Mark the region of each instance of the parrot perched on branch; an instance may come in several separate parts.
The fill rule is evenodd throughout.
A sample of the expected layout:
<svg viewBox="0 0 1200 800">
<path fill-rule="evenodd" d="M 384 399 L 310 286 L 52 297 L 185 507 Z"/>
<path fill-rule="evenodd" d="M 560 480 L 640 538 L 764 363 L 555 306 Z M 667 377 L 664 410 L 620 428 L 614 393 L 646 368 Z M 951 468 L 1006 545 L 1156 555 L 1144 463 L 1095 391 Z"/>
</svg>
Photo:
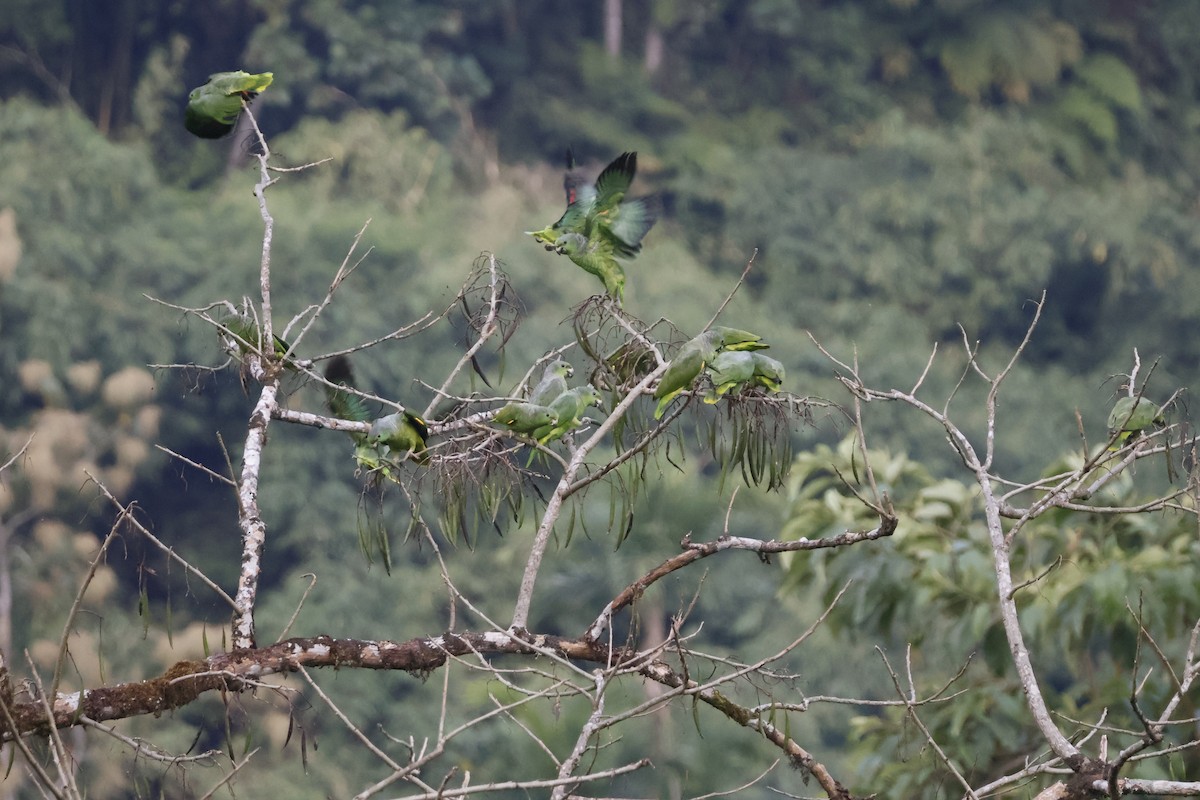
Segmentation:
<svg viewBox="0 0 1200 800">
<path fill-rule="evenodd" d="M 624 200 L 636 172 L 636 152 L 626 152 L 621 154 L 601 172 L 594 186 L 589 186 L 573 176 L 573 160 L 568 154 L 568 171 L 564 183 L 569 205 L 559 220 L 541 230 L 527 232 L 548 249 L 567 256 L 579 266 L 600 279 L 609 295 L 621 303 L 626 278 L 617 258 L 632 259 L 641 249 L 641 241 L 657 219 L 659 202 L 655 196 Z"/>
<path fill-rule="evenodd" d="M 428 435 L 427 423 L 420 417 L 408 411 L 402 411 L 372 420 L 368 434 L 350 433 L 357 446 L 355 455 L 359 462 L 373 469 L 378 468 L 388 457 L 411 452 L 418 463 L 425 463 L 429 460 L 425 452 Z M 326 400 L 330 413 L 337 418 L 364 423 L 372 418 L 362 396 L 337 388 L 325 386 Z M 331 358 L 323 374 L 329 382 L 348 389 L 355 389 L 352 369 L 348 358 L 344 354 Z"/>
<path fill-rule="evenodd" d="M 718 354 L 709 366 L 709 374 L 714 389 L 704 398 L 706 403 L 715 404 L 727 393 L 753 381 L 755 369 L 754 353 L 741 351 L 726 351 Z"/>
<path fill-rule="evenodd" d="M 569 390 L 561 394 L 551 403 L 550 408 L 556 416 L 556 421 L 537 430 L 533 434 L 540 444 L 545 444 L 550 441 L 558 439 L 582 424 L 581 419 L 589 407 L 602 405 L 602 397 L 591 384 Z"/>
<path fill-rule="evenodd" d="M 760 353 L 752 353 L 755 365 L 754 372 L 754 381 L 771 392 L 779 392 L 785 377 L 785 369 L 780 361 Z"/>
<path fill-rule="evenodd" d="M 1107 425 L 1111 436 L 1117 436 L 1111 449 L 1117 449 L 1122 446 L 1131 438 L 1136 439 L 1144 429 L 1165 424 L 1165 420 L 1159 410 L 1159 405 L 1144 397 L 1123 396 L 1117 401 L 1109 415 Z"/>
<path fill-rule="evenodd" d="M 243 71 L 212 73 L 206 83 L 192 90 L 189 95 L 185 113 L 184 123 L 187 130 L 198 137 L 213 139 L 220 138 L 231 132 L 243 107 L 243 101 L 248 103 L 269 86 L 273 79 L 273 73 L 250 74 Z"/>
<path fill-rule="evenodd" d="M 566 379 L 572 377 L 574 373 L 574 369 L 571 364 L 561 358 L 550 363 L 545 369 L 542 378 L 529 395 L 528 402 L 535 405 L 549 406 L 552 401 L 568 389 Z"/>
<path fill-rule="evenodd" d="M 655 419 L 661 419 L 666 409 L 675 398 L 685 390 L 690 388 L 708 364 L 712 363 L 717 356 L 722 340 L 722 335 L 718 330 L 713 329 L 704 332 L 684 344 L 674 358 L 668 365 L 654 393 L 654 397 L 659 400 L 654 416 Z"/>
<path fill-rule="evenodd" d="M 528 402 L 510 402 L 497 411 L 493 417 L 493 422 L 515 433 L 528 435 L 545 426 L 554 424 L 557 420 L 557 416 L 549 407 Z"/>
<path fill-rule="evenodd" d="M 726 350 L 719 353 L 708 367 L 713 389 L 705 398 L 705 403 L 714 404 L 725 394 L 747 384 L 762 386 L 771 392 L 779 392 L 786 371 L 781 363 L 760 353 L 735 350 Z"/>
<path fill-rule="evenodd" d="M 748 351 L 768 349 L 769 345 L 763 342 L 761 336 L 748 331 L 724 326 L 714 326 L 710 329 L 720 335 L 720 346 L 722 350 L 743 351 Z"/>
<path fill-rule="evenodd" d="M 727 392 L 737 384 L 753 380 L 772 391 L 777 391 L 782 380 L 783 368 L 779 362 L 753 352 L 770 347 L 759 335 L 744 330 L 722 326 L 714 326 L 683 345 L 666 369 L 654 393 L 654 397 L 659 400 L 654 417 L 660 419 L 671 402 L 681 393 L 691 387 L 706 368 L 711 368 L 720 359 L 719 375 L 714 376 L 713 381 L 718 388 L 717 397 Z M 714 404 L 717 399 L 708 399 Z"/>
<path fill-rule="evenodd" d="M 232 336 L 222 332 L 222 337 L 229 351 L 234 352 L 243 357 L 253 349 L 257 350 L 262 346 L 260 330 L 256 320 L 252 317 L 246 316 L 233 316 L 220 321 Z M 290 345 L 277 335 L 272 334 L 273 344 L 271 354 L 276 360 L 283 360 L 290 349 Z M 297 367 L 293 364 L 285 361 L 284 366 L 294 371 Z M 261 355 L 268 356 L 266 352 L 262 350 Z"/>
<path fill-rule="evenodd" d="M 428 463 L 428 456 L 425 452 L 428 435 L 428 427 L 424 420 L 417 415 L 405 410 L 376 419 L 372 422 L 368 435 L 368 441 L 385 447 L 384 457 L 399 454 L 411 453 L 414 460 L 418 463 Z"/>
</svg>

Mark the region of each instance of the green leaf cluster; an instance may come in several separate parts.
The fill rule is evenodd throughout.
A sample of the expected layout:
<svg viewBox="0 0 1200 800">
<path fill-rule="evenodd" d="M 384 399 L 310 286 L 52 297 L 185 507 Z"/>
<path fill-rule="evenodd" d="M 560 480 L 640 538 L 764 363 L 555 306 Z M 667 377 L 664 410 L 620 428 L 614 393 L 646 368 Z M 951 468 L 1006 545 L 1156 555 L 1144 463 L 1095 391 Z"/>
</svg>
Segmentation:
<svg viewBox="0 0 1200 800">
<path fill-rule="evenodd" d="M 899 670 L 909 646 L 922 697 L 940 689 L 961 665 L 969 665 L 950 691 L 963 693 L 952 702 L 921 705 L 919 717 L 970 781 L 1001 773 L 1007 760 L 1036 746 L 995 602 L 996 583 L 991 551 L 982 520 L 977 487 L 951 479 L 938 479 L 901 454 L 869 453 L 880 491 L 886 491 L 900 516 L 897 532 L 884 542 L 794 556 L 786 564 L 791 585 L 822 591 L 827 600 L 850 581 L 850 587 L 830 620 L 841 648 L 876 642 Z M 1057 510 L 1026 525 L 1011 545 L 1021 627 L 1049 704 L 1078 719 L 1093 719 L 1107 708 L 1113 725 L 1137 723 L 1126 701 L 1130 691 L 1129 670 L 1144 626 L 1169 658 L 1178 658 L 1187 646 L 1188 626 L 1176 624 L 1200 614 L 1200 552 L 1188 514 L 1171 512 L 1153 517 L 1104 513 L 1103 508 L 1135 506 L 1144 495 L 1126 475 L 1092 499 L 1096 513 Z M 799 457 L 790 482 L 783 538 L 812 537 L 873 527 L 874 518 L 851 491 L 867 489 L 856 441 L 851 437 L 834 449 L 821 447 Z M 935 797 L 946 778 L 943 763 L 923 750 L 923 735 L 915 738 L 902 708 L 853 718 L 852 752 L 864 785 L 896 784 L 910 797 Z M 1165 702 L 1166 684 L 1144 696 L 1145 703 Z M 889 699 L 890 681 L 882 677 L 877 689 L 879 699 Z M 1053 471 L 1080 466 L 1077 457 L 1052 464 Z M 1141 638 L 1143 657 L 1151 645 Z"/>
</svg>

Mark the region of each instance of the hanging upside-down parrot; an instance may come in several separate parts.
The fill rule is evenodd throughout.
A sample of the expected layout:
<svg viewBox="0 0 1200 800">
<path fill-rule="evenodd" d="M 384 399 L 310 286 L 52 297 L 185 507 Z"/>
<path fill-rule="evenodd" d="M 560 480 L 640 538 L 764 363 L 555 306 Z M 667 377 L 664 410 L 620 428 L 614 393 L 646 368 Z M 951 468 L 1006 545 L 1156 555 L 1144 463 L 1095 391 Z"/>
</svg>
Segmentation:
<svg viewBox="0 0 1200 800">
<path fill-rule="evenodd" d="M 198 137 L 213 139 L 220 138 L 231 132 L 243 107 L 243 101 L 248 103 L 269 86 L 273 79 L 273 73 L 250 74 L 243 71 L 212 73 L 206 83 L 192 90 L 189 95 L 185 113 L 184 123 L 187 130 Z"/>
<path fill-rule="evenodd" d="M 1165 420 L 1156 403 L 1144 397 L 1123 396 L 1117 401 L 1109 415 L 1107 425 L 1111 436 L 1117 436 L 1111 448 L 1116 450 L 1131 438 L 1136 439 L 1144 429 L 1165 424 Z"/>
<path fill-rule="evenodd" d="M 533 436 L 541 444 L 561 438 L 570 431 L 581 426 L 582 422 L 581 418 L 589 407 L 602 405 L 602 397 L 591 384 L 569 390 L 563 393 L 551 403 L 550 408 L 556 415 L 556 421 L 541 428 L 534 432 Z"/>
<path fill-rule="evenodd" d="M 493 417 L 493 422 L 515 433 L 528 435 L 539 429 L 556 422 L 557 416 L 549 407 L 528 402 L 515 401 L 507 404 L 498 410 Z"/>
<path fill-rule="evenodd" d="M 355 455 L 359 462 L 373 469 L 379 466 L 387 458 L 411 452 L 418 463 L 426 463 L 429 459 L 425 452 L 429 427 L 421 417 L 406 410 L 373 420 L 368 433 L 350 433 L 357 446 Z M 337 418 L 360 422 L 371 420 L 371 414 L 361 396 L 338 388 L 325 386 L 326 400 L 330 413 Z M 346 355 L 338 355 L 329 360 L 324 375 L 329 382 L 348 389 L 355 389 L 351 363 Z"/>
<path fill-rule="evenodd" d="M 368 441 L 384 448 L 383 457 L 410 453 L 417 463 L 428 463 L 428 455 L 425 451 L 428 437 L 428 427 L 424 420 L 415 414 L 405 410 L 376 419 L 372 422 L 368 435 Z"/>
<path fill-rule="evenodd" d="M 548 364 L 544 371 L 542 378 L 529 395 L 528 402 L 535 405 L 549 406 L 552 401 L 568 389 L 566 379 L 572 377 L 574 373 L 574 369 L 571 364 L 560 358 Z"/>
<path fill-rule="evenodd" d="M 569 205 L 559 220 L 539 231 L 528 231 L 530 235 L 550 249 L 567 256 L 580 267 L 599 278 L 604 285 L 607 293 L 620 303 L 623 297 L 625 277 L 617 258 L 631 259 L 640 251 L 642 240 L 657 219 L 658 201 L 653 197 L 624 200 L 636 172 L 636 152 L 627 152 L 620 155 L 603 170 L 592 187 L 575 180 L 569 168 L 564 183 Z M 568 167 L 573 167 L 573 161 L 569 157 Z"/>
</svg>

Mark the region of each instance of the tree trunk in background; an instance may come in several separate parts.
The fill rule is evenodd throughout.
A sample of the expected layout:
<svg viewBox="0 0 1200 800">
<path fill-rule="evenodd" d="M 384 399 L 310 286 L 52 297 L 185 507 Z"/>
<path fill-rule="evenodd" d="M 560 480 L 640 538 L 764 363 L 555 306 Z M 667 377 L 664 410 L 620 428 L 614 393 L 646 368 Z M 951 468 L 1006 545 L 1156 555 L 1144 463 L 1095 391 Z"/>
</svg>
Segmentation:
<svg viewBox="0 0 1200 800">
<path fill-rule="evenodd" d="M 640 603 L 639 615 L 642 631 L 640 647 L 643 651 L 653 649 L 662 645 L 667 639 L 666 612 L 660 597 L 651 600 L 644 597 Z M 655 731 L 652 760 L 660 764 L 669 763 L 676 754 L 672 745 L 674 741 L 669 706 L 663 705 L 653 712 L 652 719 Z M 683 792 L 678 776 L 668 772 L 668 776 L 665 796 L 666 800 L 680 800 Z M 643 684 L 647 700 L 661 696 L 666 690 L 659 684 L 647 681 Z"/>
<path fill-rule="evenodd" d="M 605 49 L 611 57 L 616 58 L 620 56 L 622 41 L 622 0 L 605 0 L 604 21 L 604 37 Z"/>
<path fill-rule="evenodd" d="M 657 73 L 661 66 L 664 54 L 664 38 L 661 30 L 657 24 L 651 23 L 647 29 L 645 40 L 644 63 L 644 69 L 648 75 L 653 76 Z"/>
</svg>

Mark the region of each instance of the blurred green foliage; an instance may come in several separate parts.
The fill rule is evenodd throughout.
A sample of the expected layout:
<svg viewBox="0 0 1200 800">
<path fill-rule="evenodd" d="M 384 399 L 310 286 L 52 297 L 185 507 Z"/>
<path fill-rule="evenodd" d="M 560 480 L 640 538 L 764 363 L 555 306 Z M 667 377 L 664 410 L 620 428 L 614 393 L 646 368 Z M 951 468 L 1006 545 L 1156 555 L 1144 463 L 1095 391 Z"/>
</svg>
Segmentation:
<svg viewBox="0 0 1200 800">
<path fill-rule="evenodd" d="M 981 513 L 978 486 L 955 478 L 938 479 L 905 455 L 873 450 L 869 456 L 880 489 L 894 501 L 900 521 L 895 535 L 876 544 L 788 557 L 788 581 L 800 588 L 822 591 L 827 599 L 852 581 L 830 621 L 839 648 L 867 641 L 878 643 L 904 681 L 905 658 L 910 658 L 921 698 L 938 693 L 962 666 L 965 672 L 948 688 L 955 700 L 923 704 L 917 712 L 936 740 L 973 785 L 1002 773 L 1011 759 L 1038 748 L 994 599 L 996 588 L 992 556 Z M 1142 628 L 1167 658 L 1179 659 L 1189 645 L 1192 621 L 1200 614 L 1200 577 L 1194 517 L 1182 510 L 1148 516 L 1059 510 L 1032 521 L 1013 541 L 1011 563 L 1019 594 L 1020 620 L 1048 705 L 1075 720 L 1095 720 L 1107 712 L 1107 724 L 1136 729 L 1139 720 L 1130 707 L 1131 669 L 1140 640 L 1143 663 L 1151 647 Z M 850 489 L 866 490 L 862 457 L 852 436 L 833 448 L 823 445 L 798 458 L 789 488 L 783 538 L 814 537 L 873 527 L 875 518 Z M 851 718 L 851 757 L 866 785 L 894 785 L 907 798 L 942 797 L 947 772 L 900 708 Z M 1125 473 L 1090 500 L 1098 509 L 1130 507 L 1147 496 Z M 1160 707 L 1168 698 L 1171 682 L 1163 682 L 1139 697 L 1144 707 Z M 881 669 L 871 691 L 876 699 L 896 699 L 877 655 Z M 1079 467 L 1083 461 L 1072 455 L 1045 466 L 1048 475 Z M 1168 778 L 1166 763 L 1139 768 L 1138 777 Z M 1187 732 L 1177 731 L 1168 738 L 1179 744 Z M 1197 769 L 1189 756 L 1186 769 Z"/>
</svg>

